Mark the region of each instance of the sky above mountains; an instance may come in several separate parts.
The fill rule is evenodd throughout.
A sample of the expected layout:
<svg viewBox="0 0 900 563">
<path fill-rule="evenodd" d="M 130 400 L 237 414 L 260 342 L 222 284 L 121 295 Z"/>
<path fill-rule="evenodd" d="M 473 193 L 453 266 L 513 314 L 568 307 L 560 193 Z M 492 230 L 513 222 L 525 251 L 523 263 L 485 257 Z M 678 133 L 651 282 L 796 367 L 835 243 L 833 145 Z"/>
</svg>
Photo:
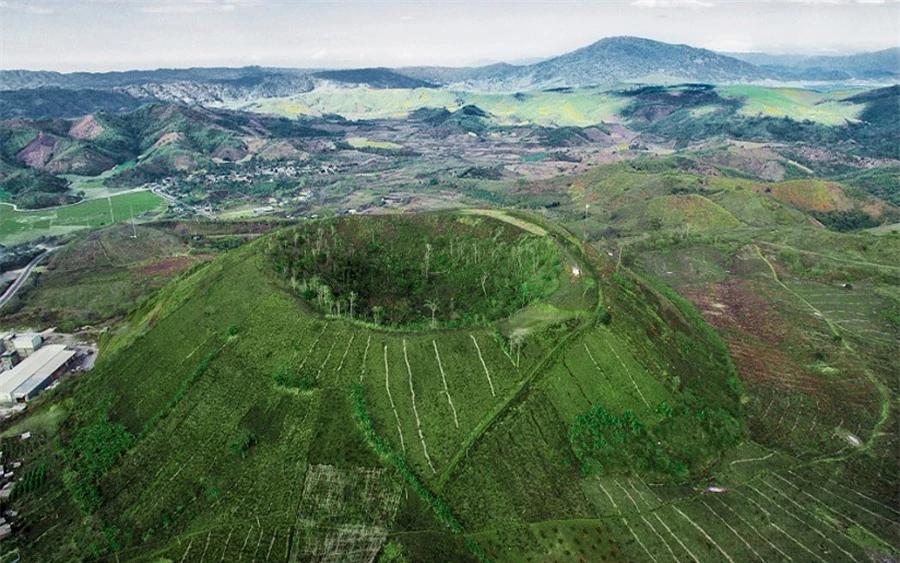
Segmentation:
<svg viewBox="0 0 900 563">
<path fill-rule="evenodd" d="M 253 65 L 318 68 L 435 65 L 460 66 L 503 61 L 514 62 L 554 56 L 586 45 L 606 36 L 630 35 L 730 52 L 760 51 L 774 53 L 838 54 L 900 46 L 900 0 L 610 0 L 576 1 L 449 0 L 425 2 L 376 0 L 359 1 L 339 0 L 144 0 L 122 1 L 0 0 L 0 69 L 95 71 L 200 66 L 236 66 Z"/>
</svg>

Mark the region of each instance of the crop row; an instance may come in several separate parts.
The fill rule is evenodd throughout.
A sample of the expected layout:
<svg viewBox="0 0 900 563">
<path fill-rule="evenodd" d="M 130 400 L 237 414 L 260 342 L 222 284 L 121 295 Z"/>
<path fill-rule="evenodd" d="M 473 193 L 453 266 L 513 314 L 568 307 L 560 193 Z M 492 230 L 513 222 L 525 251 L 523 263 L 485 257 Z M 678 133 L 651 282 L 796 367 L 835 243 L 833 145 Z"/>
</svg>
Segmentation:
<svg viewBox="0 0 900 563">
<path fill-rule="evenodd" d="M 440 339 L 412 335 L 408 338 L 373 337 L 363 369 L 377 422 L 385 426 L 382 434 L 395 442 L 399 450 L 403 452 L 427 474 L 434 475 L 451 458 L 466 434 L 472 430 L 494 405 L 500 395 L 515 386 L 517 375 L 505 359 L 502 351 L 483 333 L 454 333 Z"/>
<path fill-rule="evenodd" d="M 623 539 L 633 552 L 633 558 L 655 561 L 773 561 L 849 561 L 859 563 L 868 560 L 863 549 L 843 532 L 848 529 L 889 531 L 888 521 L 879 529 L 872 520 L 887 518 L 871 509 L 867 515 L 862 505 L 853 506 L 844 499 L 832 499 L 830 490 L 820 487 L 818 491 L 809 492 L 809 483 L 798 484 L 798 475 L 773 473 L 769 478 L 730 490 L 698 496 L 691 500 L 660 505 L 652 490 L 625 479 L 605 479 L 592 484 L 600 513 L 618 516 L 628 533 Z M 889 551 L 893 537 L 882 537 L 883 545 Z"/>
</svg>

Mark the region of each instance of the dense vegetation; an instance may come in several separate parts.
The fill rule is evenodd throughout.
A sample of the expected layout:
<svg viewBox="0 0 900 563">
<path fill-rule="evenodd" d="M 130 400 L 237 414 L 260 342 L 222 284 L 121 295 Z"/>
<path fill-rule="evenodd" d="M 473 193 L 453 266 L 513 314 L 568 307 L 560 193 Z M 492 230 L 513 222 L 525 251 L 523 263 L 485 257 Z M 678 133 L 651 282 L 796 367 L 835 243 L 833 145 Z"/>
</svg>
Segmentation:
<svg viewBox="0 0 900 563">
<path fill-rule="evenodd" d="M 410 217 L 360 217 L 309 223 L 280 233 L 271 243 L 268 252 L 274 266 L 298 293 L 325 313 L 391 326 L 469 326 L 504 317 L 525 306 L 548 295 L 556 288 L 561 260 L 553 240 L 524 233 L 502 222 L 472 215 L 435 214 Z"/>
</svg>

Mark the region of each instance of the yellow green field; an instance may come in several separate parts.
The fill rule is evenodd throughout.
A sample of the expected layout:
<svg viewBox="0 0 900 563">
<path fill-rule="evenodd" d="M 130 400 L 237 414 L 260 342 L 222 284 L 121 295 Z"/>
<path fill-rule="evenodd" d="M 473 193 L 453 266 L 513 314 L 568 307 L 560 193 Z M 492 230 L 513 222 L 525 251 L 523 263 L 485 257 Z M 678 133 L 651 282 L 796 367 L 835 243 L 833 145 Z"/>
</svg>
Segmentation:
<svg viewBox="0 0 900 563">
<path fill-rule="evenodd" d="M 740 98 L 745 101 L 739 113 L 748 116 L 781 117 L 789 117 L 796 120 L 808 120 L 827 125 L 839 125 L 848 120 L 856 120 L 863 106 L 844 102 L 844 99 L 861 91 L 844 91 L 824 93 L 813 90 L 797 88 L 772 88 L 750 85 L 735 85 L 718 88 L 719 92 L 724 96 Z"/>
<path fill-rule="evenodd" d="M 502 126 L 531 123 L 542 125 L 587 126 L 614 119 L 620 110 L 627 104 L 628 100 L 595 90 L 580 90 L 569 93 L 557 92 L 532 92 L 525 94 L 484 94 L 431 89 L 398 89 L 376 90 L 361 87 L 344 89 L 319 89 L 287 98 L 263 99 L 234 106 L 241 110 L 275 114 L 287 117 L 336 113 L 350 119 L 403 118 L 416 109 L 428 107 L 443 107 L 453 111 L 465 105 L 474 104 L 493 115 Z"/>
</svg>

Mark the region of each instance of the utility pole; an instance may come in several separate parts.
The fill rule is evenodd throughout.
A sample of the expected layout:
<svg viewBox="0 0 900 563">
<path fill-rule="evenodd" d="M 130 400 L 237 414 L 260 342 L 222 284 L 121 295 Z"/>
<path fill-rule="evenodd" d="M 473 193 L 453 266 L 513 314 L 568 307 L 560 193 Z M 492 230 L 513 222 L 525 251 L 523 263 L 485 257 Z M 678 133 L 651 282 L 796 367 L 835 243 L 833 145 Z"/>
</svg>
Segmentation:
<svg viewBox="0 0 900 563">
<path fill-rule="evenodd" d="M 134 224 L 133 206 L 130 206 L 131 220 L 131 224 L 133 232 L 133 233 L 131 238 L 136 239 L 137 237 L 135 223 Z"/>
</svg>

